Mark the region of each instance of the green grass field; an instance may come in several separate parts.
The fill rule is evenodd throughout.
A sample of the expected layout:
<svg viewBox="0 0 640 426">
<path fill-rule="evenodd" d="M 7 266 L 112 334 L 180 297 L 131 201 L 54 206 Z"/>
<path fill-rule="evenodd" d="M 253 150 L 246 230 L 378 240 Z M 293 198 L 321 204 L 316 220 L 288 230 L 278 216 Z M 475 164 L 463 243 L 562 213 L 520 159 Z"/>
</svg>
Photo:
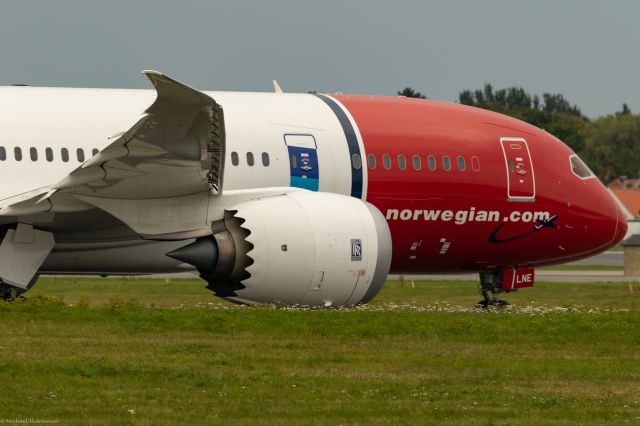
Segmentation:
<svg viewBox="0 0 640 426">
<path fill-rule="evenodd" d="M 42 278 L 24 302 L 0 303 L 0 319 L 5 333 L 0 346 L 0 419 L 55 419 L 61 424 L 227 424 L 361 424 L 613 424 L 640 423 L 640 288 L 626 283 L 537 283 L 535 288 L 505 296 L 514 306 L 504 311 L 477 311 L 471 307 L 480 299 L 472 282 L 423 281 L 387 284 L 374 303 L 362 309 L 318 310 L 236 307 L 217 300 L 196 280 Z"/>
</svg>

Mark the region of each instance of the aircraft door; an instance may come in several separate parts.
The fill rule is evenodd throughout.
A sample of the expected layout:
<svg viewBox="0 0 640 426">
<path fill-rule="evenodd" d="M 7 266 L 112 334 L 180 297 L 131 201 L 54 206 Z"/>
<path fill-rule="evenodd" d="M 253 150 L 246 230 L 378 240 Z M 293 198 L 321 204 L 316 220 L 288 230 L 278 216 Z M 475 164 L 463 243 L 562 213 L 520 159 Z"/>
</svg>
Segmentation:
<svg viewBox="0 0 640 426">
<path fill-rule="evenodd" d="M 288 150 L 290 166 L 290 186 L 302 188 L 314 191 L 318 191 L 319 187 L 319 171 L 316 140 L 311 134 L 285 134 L 284 137 Z"/>
<path fill-rule="evenodd" d="M 501 144 L 504 155 L 507 175 L 507 196 L 509 201 L 535 201 L 535 178 L 529 150 L 526 140 L 522 138 L 505 137 L 500 139 Z"/>
</svg>

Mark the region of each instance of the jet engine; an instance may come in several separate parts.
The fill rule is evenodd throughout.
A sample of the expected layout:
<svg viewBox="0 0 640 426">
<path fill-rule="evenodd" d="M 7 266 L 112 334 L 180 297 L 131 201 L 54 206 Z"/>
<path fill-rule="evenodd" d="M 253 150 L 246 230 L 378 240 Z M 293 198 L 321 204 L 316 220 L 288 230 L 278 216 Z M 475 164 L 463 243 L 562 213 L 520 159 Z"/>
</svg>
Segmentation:
<svg viewBox="0 0 640 426">
<path fill-rule="evenodd" d="M 358 199 L 336 194 L 301 191 L 243 202 L 225 210 L 224 218 L 212 224 L 212 236 L 202 238 L 167 255 L 195 266 L 216 295 L 237 303 L 319 306 L 347 306 L 368 302 L 379 292 L 388 274 L 391 262 L 391 236 L 386 220 L 377 208 Z"/>
</svg>

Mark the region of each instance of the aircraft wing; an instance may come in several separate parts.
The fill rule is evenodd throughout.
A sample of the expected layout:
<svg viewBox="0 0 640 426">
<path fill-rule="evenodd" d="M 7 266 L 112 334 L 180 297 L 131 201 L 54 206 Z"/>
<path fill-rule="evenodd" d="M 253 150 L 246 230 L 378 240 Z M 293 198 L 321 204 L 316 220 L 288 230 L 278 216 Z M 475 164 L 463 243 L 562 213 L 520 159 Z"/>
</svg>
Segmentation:
<svg viewBox="0 0 640 426">
<path fill-rule="evenodd" d="M 222 108 L 209 96 L 155 71 L 143 71 L 156 89 L 157 99 L 146 111 L 146 115 L 109 145 L 61 180 L 47 187 L 4 200 L 0 206 L 3 215 L 11 214 L 11 207 L 19 203 L 21 211 L 29 211 L 28 204 L 33 204 L 34 211 L 38 210 L 36 205 L 49 198 L 69 193 L 74 195 L 96 197 L 104 199 L 154 199 L 181 196 L 209 191 L 213 194 L 220 194 L 222 189 L 224 146 L 224 121 Z"/>
</svg>

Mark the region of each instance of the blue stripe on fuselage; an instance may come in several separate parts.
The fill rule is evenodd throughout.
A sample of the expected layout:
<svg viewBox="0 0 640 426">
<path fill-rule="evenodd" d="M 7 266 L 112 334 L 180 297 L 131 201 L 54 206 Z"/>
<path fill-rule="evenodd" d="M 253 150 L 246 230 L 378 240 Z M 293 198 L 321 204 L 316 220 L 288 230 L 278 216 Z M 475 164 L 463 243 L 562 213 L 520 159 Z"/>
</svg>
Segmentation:
<svg viewBox="0 0 640 426">
<path fill-rule="evenodd" d="M 362 168 L 355 168 L 352 159 L 355 154 L 361 157 L 360 149 L 355 131 L 348 117 L 339 105 L 332 99 L 326 95 L 318 94 L 314 94 L 329 106 L 336 116 L 342 128 L 346 138 L 350 155 L 349 162 L 351 165 L 352 179 L 351 192 L 351 196 L 359 198 L 362 198 L 363 186 L 363 173 Z M 365 160 L 361 158 L 361 165 Z"/>
</svg>

